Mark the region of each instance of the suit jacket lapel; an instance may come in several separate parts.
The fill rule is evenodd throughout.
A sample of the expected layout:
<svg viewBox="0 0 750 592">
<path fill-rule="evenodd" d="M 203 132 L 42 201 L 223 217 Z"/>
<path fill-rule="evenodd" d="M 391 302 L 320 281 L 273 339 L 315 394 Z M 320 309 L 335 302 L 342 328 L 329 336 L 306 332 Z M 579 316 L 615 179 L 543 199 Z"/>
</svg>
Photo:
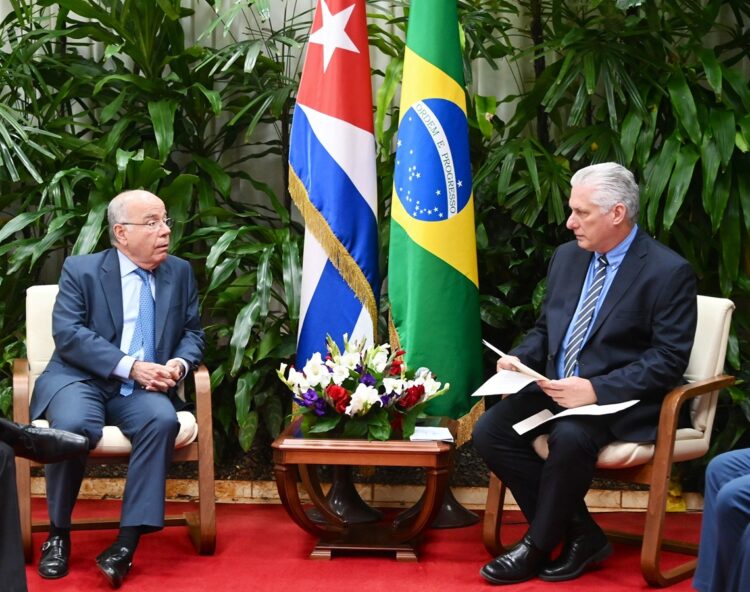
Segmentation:
<svg viewBox="0 0 750 592">
<path fill-rule="evenodd" d="M 562 308 L 548 312 L 548 321 L 549 343 L 554 350 L 550 352 L 553 356 L 557 355 L 568 327 L 574 315 L 586 277 L 591 258 L 591 253 L 582 249 L 578 249 L 574 253 L 569 264 L 566 268 L 565 276 L 560 289 Z"/>
<path fill-rule="evenodd" d="M 644 230 L 639 230 L 626 255 L 608 291 L 600 309 L 594 320 L 589 339 L 593 336 L 624 295 L 629 288 L 637 279 L 645 263 L 648 250 L 648 245 L 644 238 Z"/>
<path fill-rule="evenodd" d="M 121 279 L 119 262 L 116 249 L 112 248 L 107 253 L 104 258 L 101 268 L 100 280 L 115 331 L 117 340 L 116 345 L 119 347 L 122 338 L 123 320 L 122 285 Z"/>
<path fill-rule="evenodd" d="M 170 303 L 172 299 L 173 282 L 172 281 L 172 268 L 165 262 L 156 269 L 154 273 L 156 284 L 155 291 L 156 295 L 155 306 L 155 345 L 158 350 L 164 331 L 166 325 Z"/>
</svg>

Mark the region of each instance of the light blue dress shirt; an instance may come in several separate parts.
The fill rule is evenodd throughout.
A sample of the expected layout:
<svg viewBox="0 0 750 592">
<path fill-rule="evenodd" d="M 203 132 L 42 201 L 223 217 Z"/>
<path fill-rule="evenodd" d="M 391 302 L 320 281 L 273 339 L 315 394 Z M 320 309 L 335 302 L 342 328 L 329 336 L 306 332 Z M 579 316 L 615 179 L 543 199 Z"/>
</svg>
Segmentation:
<svg viewBox="0 0 750 592">
<path fill-rule="evenodd" d="M 608 261 L 604 284 L 595 306 L 594 313 L 583 342 L 585 344 L 604 300 L 621 264 L 625 257 L 638 231 L 639 226 L 635 225 L 625 239 L 607 253 L 593 252 L 591 259 L 576 309 L 564 337 L 556 362 L 558 377 L 562 377 L 564 373 L 564 363 L 565 353 L 569 344 L 574 322 L 578 315 L 586 293 L 594 278 L 598 258 L 605 254 Z M 578 364 L 575 365 L 573 375 L 578 377 Z"/>
<path fill-rule="evenodd" d="M 120 348 L 126 355 L 122 358 L 113 371 L 114 375 L 124 381 L 128 381 L 133 364 L 138 360 L 142 361 L 144 353 L 142 347 L 133 355 L 127 355 L 133 335 L 139 311 L 139 304 L 140 290 L 143 282 L 134 271 L 139 267 L 118 249 L 117 253 L 119 261 L 121 277 L 123 312 L 123 330 Z M 152 273 L 150 279 L 150 284 L 152 295 L 155 299 L 155 281 Z"/>
</svg>

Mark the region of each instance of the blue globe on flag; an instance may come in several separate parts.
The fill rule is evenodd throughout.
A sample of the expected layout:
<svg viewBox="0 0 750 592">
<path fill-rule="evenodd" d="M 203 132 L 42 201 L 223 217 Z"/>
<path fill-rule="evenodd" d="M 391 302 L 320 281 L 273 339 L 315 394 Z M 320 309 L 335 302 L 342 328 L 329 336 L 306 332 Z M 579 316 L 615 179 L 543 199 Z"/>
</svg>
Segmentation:
<svg viewBox="0 0 750 592">
<path fill-rule="evenodd" d="M 471 169 L 469 159 L 468 128 L 464 112 L 454 103 L 444 99 L 434 98 L 415 102 L 408 110 L 400 123 L 394 175 L 395 191 L 405 211 L 414 218 L 423 221 L 441 221 L 456 215 L 466 206 L 471 195 Z"/>
</svg>

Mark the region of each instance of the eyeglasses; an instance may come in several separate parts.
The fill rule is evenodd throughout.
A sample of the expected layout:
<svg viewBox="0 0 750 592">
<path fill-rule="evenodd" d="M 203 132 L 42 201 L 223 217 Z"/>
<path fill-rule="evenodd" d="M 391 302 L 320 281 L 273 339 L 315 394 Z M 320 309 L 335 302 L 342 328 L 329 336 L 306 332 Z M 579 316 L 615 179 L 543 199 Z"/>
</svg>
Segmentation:
<svg viewBox="0 0 750 592">
<path fill-rule="evenodd" d="M 119 222 L 119 224 L 124 225 L 143 226 L 147 227 L 148 230 L 153 231 L 163 225 L 171 229 L 174 223 L 174 218 L 165 218 L 161 220 L 151 220 L 147 222 L 143 223 L 123 222 Z"/>
</svg>

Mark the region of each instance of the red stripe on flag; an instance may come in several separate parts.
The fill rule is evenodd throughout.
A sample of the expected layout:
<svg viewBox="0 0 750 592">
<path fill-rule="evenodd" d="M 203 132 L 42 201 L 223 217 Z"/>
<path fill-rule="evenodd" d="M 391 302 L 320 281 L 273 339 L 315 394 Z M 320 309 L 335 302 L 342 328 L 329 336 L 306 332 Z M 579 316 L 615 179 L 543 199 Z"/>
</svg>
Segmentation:
<svg viewBox="0 0 750 592">
<path fill-rule="evenodd" d="M 321 30 L 324 24 L 324 2 L 331 15 L 335 16 L 355 5 L 344 29 L 345 34 L 357 48 L 358 53 L 342 47 L 332 48 L 327 68 L 324 68 L 325 48 L 322 43 L 308 42 L 307 53 L 297 98 L 299 103 L 331 116 L 348 122 L 367 131 L 373 132 L 372 92 L 365 4 L 365 0 L 318 0 L 311 32 L 311 36 Z"/>
</svg>

